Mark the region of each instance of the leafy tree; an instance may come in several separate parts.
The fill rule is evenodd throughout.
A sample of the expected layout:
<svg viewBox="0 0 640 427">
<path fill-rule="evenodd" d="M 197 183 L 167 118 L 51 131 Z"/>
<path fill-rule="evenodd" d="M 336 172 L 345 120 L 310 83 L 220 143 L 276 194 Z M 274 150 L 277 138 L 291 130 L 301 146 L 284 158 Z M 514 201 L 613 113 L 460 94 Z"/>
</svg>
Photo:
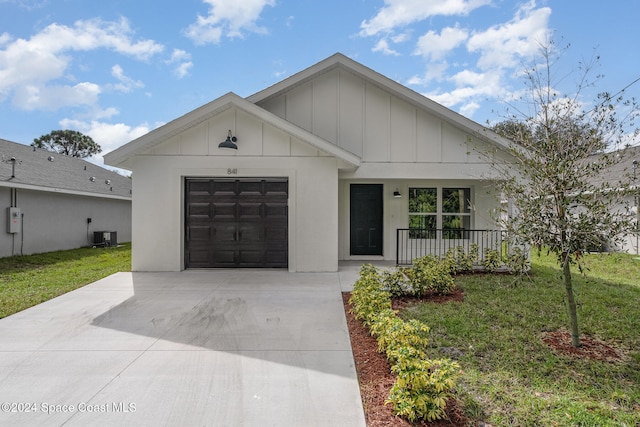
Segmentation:
<svg viewBox="0 0 640 427">
<path fill-rule="evenodd" d="M 85 158 L 101 152 L 101 148 L 92 138 L 77 131 L 71 130 L 55 130 L 50 133 L 35 139 L 31 145 L 32 146 L 56 152 L 65 155 L 80 158 Z"/>
<path fill-rule="evenodd" d="M 522 109 L 507 113 L 506 120 L 494 126 L 493 130 L 515 143 L 509 149 L 513 162 L 494 163 L 494 168 L 502 179 L 496 182 L 503 194 L 515 207 L 515 214 L 501 213 L 499 220 L 508 232 L 521 243 L 540 248 L 546 248 L 557 255 L 561 266 L 573 346 L 580 347 L 580 337 L 575 297 L 570 266 L 575 263 L 582 270 L 580 259 L 582 254 L 592 248 L 602 246 L 603 240 L 614 242 L 633 228 L 626 197 L 631 190 L 631 178 L 628 172 L 612 180 L 607 171 L 623 159 L 624 151 L 614 151 L 638 136 L 638 129 L 632 129 L 639 112 L 635 100 L 624 100 L 624 94 L 599 93 L 596 104 L 586 109 L 580 99 L 582 94 L 596 82 L 588 77 L 599 58 L 581 64 L 574 94 L 570 96 L 562 95 L 555 89 L 559 54 L 553 44 L 549 43 L 540 47 L 539 62 L 525 70 L 527 94 L 523 100 L 528 107 L 526 114 Z"/>
</svg>

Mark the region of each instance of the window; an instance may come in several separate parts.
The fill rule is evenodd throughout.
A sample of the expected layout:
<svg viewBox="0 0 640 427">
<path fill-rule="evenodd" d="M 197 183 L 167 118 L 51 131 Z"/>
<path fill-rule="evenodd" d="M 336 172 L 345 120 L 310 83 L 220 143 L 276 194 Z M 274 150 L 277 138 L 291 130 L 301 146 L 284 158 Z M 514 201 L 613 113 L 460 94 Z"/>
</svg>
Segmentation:
<svg viewBox="0 0 640 427">
<path fill-rule="evenodd" d="M 443 229 L 442 238 L 464 238 L 464 230 L 471 229 L 470 188 L 409 188 L 409 230 L 423 230 L 419 231 L 410 231 L 410 238 L 436 238 L 436 229 Z"/>
</svg>

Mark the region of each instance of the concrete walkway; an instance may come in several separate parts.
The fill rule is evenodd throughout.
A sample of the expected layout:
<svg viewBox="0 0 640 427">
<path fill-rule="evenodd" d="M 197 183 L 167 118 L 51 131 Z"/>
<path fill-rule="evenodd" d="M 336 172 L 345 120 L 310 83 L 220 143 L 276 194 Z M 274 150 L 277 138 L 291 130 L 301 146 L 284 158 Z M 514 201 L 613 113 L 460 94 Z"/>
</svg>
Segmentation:
<svg viewBox="0 0 640 427">
<path fill-rule="evenodd" d="M 0 321 L 0 425 L 33 426 L 318 426 L 365 426 L 364 417 L 340 292 L 351 287 L 357 276 L 358 266 L 345 266 L 339 273 L 291 273 L 274 270 L 216 270 L 173 273 L 119 273 Z"/>
</svg>

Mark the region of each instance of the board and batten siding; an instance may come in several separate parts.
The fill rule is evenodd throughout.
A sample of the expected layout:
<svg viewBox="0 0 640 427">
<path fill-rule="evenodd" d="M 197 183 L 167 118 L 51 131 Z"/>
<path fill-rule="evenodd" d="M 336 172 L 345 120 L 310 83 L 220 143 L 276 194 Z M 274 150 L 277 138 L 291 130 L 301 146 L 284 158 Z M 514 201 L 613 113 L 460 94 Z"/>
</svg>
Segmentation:
<svg viewBox="0 0 640 427">
<path fill-rule="evenodd" d="M 313 133 L 362 158 L 363 163 L 378 162 L 411 163 L 483 163 L 482 159 L 474 150 L 478 140 L 416 106 L 343 69 L 334 69 L 279 96 L 266 100 L 258 105 L 312 133 Z"/>
</svg>

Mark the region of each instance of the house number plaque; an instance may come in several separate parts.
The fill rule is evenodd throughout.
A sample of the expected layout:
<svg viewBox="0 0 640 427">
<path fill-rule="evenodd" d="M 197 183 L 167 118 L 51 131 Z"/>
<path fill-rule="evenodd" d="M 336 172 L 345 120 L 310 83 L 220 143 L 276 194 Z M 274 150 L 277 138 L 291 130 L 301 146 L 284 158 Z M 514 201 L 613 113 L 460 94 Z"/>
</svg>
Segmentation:
<svg viewBox="0 0 640 427">
<path fill-rule="evenodd" d="M 230 175 L 237 175 L 238 173 L 237 168 L 228 168 L 227 170 L 227 174 Z"/>
</svg>

